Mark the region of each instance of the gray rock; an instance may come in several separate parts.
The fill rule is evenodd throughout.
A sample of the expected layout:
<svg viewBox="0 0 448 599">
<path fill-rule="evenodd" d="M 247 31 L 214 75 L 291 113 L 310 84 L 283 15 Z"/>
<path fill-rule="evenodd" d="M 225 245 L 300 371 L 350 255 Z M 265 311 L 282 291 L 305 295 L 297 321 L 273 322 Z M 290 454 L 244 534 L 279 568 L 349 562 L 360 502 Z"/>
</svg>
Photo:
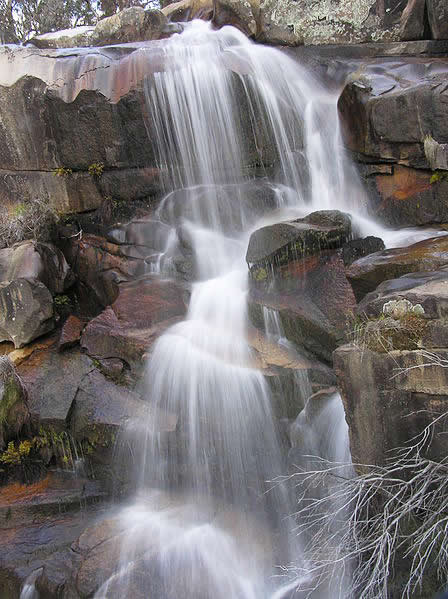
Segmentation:
<svg viewBox="0 0 448 599">
<path fill-rule="evenodd" d="M 51 49 L 70 48 L 85 47 L 91 45 L 92 34 L 95 29 L 95 26 L 81 26 L 79 27 L 42 34 L 34 37 L 29 40 L 29 43 L 40 49 Z"/>
<path fill-rule="evenodd" d="M 426 367 L 422 365 L 429 361 L 420 351 L 393 351 L 386 353 L 377 353 L 366 349 L 347 345 L 337 349 L 334 353 L 334 365 L 345 408 L 346 418 L 349 428 L 352 457 L 358 471 L 362 473 L 369 464 L 385 465 L 390 457 L 390 450 L 404 445 L 421 433 L 425 426 L 442 413 L 446 412 L 446 398 L 448 394 L 448 369 L 435 365 Z M 427 455 L 433 459 L 445 458 L 448 449 L 446 437 L 443 433 L 444 421 L 435 427 L 433 439 L 427 450 Z M 441 360 L 447 360 L 447 349 L 434 350 Z"/>
<path fill-rule="evenodd" d="M 2 260 L 2 254 L 5 253 L 9 258 L 9 266 L 3 280 L 12 281 L 19 278 L 35 278 L 42 282 L 49 290 L 53 294 L 60 294 L 67 290 L 74 282 L 74 276 L 61 251 L 53 245 L 49 243 L 45 243 L 28 240 L 13 246 L 12 250 L 0 250 L 0 264 Z"/>
<path fill-rule="evenodd" d="M 260 0 L 260 9 L 261 31 L 258 40 L 269 43 L 283 43 L 288 45 L 307 44 L 342 44 L 375 41 L 393 41 L 399 39 L 399 19 L 406 2 L 398 0 L 388 0 L 381 2 L 377 0 L 339 0 L 331 3 L 323 2 L 317 3 L 311 0 Z"/>
<path fill-rule="evenodd" d="M 13 341 L 16 348 L 20 348 L 38 337 L 52 330 L 55 324 L 53 316 L 53 300 L 50 292 L 44 284 L 38 280 L 33 278 L 28 279 L 20 278 L 13 281 L 0 283 L 0 341 Z"/>
<path fill-rule="evenodd" d="M 448 6 L 445 0 L 426 0 L 427 13 L 433 39 L 448 40 Z"/>
<path fill-rule="evenodd" d="M 403 40 L 419 40 L 424 38 L 425 22 L 424 18 L 425 14 L 425 10 L 426 0 L 408 0 L 408 3 L 401 16 L 400 25 L 400 38 Z"/>
<path fill-rule="evenodd" d="M 166 35 L 167 18 L 160 10 L 145 10 L 137 5 L 123 10 L 116 14 L 100 20 L 91 34 L 90 41 L 92 46 L 103 46 L 111 44 L 135 42 L 138 41 L 157 40 Z"/>
<path fill-rule="evenodd" d="M 258 267 L 284 264 L 295 258 L 305 257 L 317 253 L 322 250 L 339 247 L 349 239 L 351 231 L 351 221 L 349 216 L 339 211 L 318 211 L 310 214 L 304 218 L 263 227 L 254 232 L 251 236 L 246 256 L 246 260 L 250 266 L 254 265 Z"/>
</svg>

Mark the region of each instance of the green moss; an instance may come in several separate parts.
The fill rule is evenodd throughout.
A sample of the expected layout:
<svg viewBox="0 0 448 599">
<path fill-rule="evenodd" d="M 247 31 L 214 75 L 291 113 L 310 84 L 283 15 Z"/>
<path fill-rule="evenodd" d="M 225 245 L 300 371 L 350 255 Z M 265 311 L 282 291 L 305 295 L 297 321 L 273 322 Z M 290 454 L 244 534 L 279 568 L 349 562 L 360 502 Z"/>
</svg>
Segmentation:
<svg viewBox="0 0 448 599">
<path fill-rule="evenodd" d="M 448 181 L 448 171 L 436 170 L 432 175 L 430 179 L 430 185 L 440 182 L 444 181 Z"/>
<path fill-rule="evenodd" d="M 268 274 L 266 268 L 262 267 L 260 267 L 253 270 L 252 271 L 252 277 L 255 281 L 259 282 L 264 281 L 268 278 Z"/>
<path fill-rule="evenodd" d="M 12 375 L 4 382 L 4 386 L 3 395 L 0 402 L 0 424 L 7 423 L 8 419 L 9 413 L 13 406 L 18 402 L 22 400 L 22 390 L 19 385 L 16 379 Z"/>
<path fill-rule="evenodd" d="M 57 167 L 53 172 L 54 176 L 63 177 L 67 177 L 71 175 L 73 171 L 72 170 L 72 169 L 65 167 Z"/>
<path fill-rule="evenodd" d="M 95 162 L 90 165 L 89 164 L 88 171 L 89 175 L 95 178 L 99 178 L 102 176 L 104 169 L 104 163 L 100 162 Z"/>
</svg>

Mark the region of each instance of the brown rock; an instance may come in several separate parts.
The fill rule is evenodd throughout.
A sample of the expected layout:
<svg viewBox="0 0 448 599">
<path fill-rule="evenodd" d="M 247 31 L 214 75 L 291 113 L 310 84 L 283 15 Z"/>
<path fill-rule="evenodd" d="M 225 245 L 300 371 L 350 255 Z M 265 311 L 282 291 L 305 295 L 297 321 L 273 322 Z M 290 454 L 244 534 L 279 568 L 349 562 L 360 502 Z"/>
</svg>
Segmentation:
<svg viewBox="0 0 448 599">
<path fill-rule="evenodd" d="M 213 0 L 182 0 L 178 2 L 172 2 L 163 8 L 162 9 L 162 13 L 171 21 L 178 22 L 189 21 L 195 19 L 209 20 L 212 18 L 214 9 Z"/>
<path fill-rule="evenodd" d="M 119 358 L 123 360 L 134 368 L 140 368 L 144 354 L 164 329 L 185 313 L 186 309 L 185 297 L 186 291 L 184 287 L 174 282 L 162 281 L 155 279 L 147 278 L 120 285 L 118 298 L 111 307 L 106 308 L 100 315 L 89 322 L 82 336 L 81 345 L 91 355 L 101 359 L 108 358 Z"/>
<path fill-rule="evenodd" d="M 0 341 L 11 340 L 16 348 L 19 348 L 40 336 L 54 329 L 53 306 L 53 299 L 50 292 L 43 283 L 34 278 L 26 279 L 21 278 L 10 282 L 0 283 Z"/>
<path fill-rule="evenodd" d="M 445 0 L 426 0 L 427 9 L 429 22 L 433 39 L 448 40 L 448 7 Z"/>
<path fill-rule="evenodd" d="M 411 246 L 386 250 L 369 255 L 354 262 L 346 269 L 346 275 L 352 286 L 358 303 L 366 294 L 375 290 L 383 281 L 400 277 L 408 273 L 438 270 L 448 264 L 448 236 L 441 236 L 419 242 Z"/>
<path fill-rule="evenodd" d="M 66 349 L 70 348 L 76 345 L 80 340 L 82 331 L 85 325 L 79 318 L 73 315 L 70 315 L 65 322 L 62 328 L 59 340 L 58 347 L 60 351 Z"/>
<path fill-rule="evenodd" d="M 424 19 L 425 15 L 425 8 L 426 0 L 409 0 L 401 16 L 400 25 L 400 38 L 403 40 L 418 40 L 424 38 L 425 23 Z"/>
<path fill-rule="evenodd" d="M 344 404 L 349 429 L 352 457 L 358 471 L 362 472 L 367 464 L 385 465 L 390 457 L 390 450 L 404 445 L 419 434 L 435 418 L 446 411 L 446 398 L 448 394 L 448 370 L 440 365 L 422 366 L 428 361 L 420 351 L 394 351 L 387 353 L 376 353 L 369 350 L 346 345 L 337 349 L 334 353 L 334 365 Z M 446 436 L 442 435 L 443 421 L 440 427 L 436 427 L 433 439 L 428 451 L 429 456 L 435 459 L 443 458 L 447 452 Z M 441 360 L 447 360 L 447 349 L 436 351 Z"/>
<path fill-rule="evenodd" d="M 146 10 L 137 6 L 132 6 L 121 11 L 114 15 L 104 18 L 99 21 L 91 35 L 90 41 L 91 45 L 98 46 L 103 46 L 112 44 L 125 43 L 150 40 L 156 40 L 166 36 L 165 27 L 167 23 L 166 16 L 159 10 Z"/>
</svg>

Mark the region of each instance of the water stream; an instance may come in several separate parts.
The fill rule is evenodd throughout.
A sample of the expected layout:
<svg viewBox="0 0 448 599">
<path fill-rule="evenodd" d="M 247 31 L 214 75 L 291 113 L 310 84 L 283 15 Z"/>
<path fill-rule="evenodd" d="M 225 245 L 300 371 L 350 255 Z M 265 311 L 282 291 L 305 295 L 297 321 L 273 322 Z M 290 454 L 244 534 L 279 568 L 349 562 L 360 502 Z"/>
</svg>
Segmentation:
<svg viewBox="0 0 448 599">
<path fill-rule="evenodd" d="M 366 196 L 354 168 L 343 151 L 337 115 L 337 96 L 325 90 L 318 80 L 278 50 L 253 44 L 235 29 L 227 27 L 215 32 L 204 22 L 192 22 L 181 35 L 174 35 L 163 47 L 164 70 L 145 79 L 149 137 L 156 147 L 166 193 L 154 218 L 168 231 L 149 269 L 164 278 L 182 270 L 194 279 L 187 317 L 167 331 L 158 339 L 146 367 L 145 390 L 148 402 L 179 417 L 176 436 L 160 436 L 150 420 L 142 428 L 136 499 L 119 514 L 127 531 L 122 547 L 119 567 L 94 596 L 98 599 L 141 597 L 163 599 L 280 599 L 309 584 L 306 557 L 294 532 L 294 500 L 286 484 L 269 482 L 286 473 L 285 456 L 271 403 L 271 392 L 262 373 L 256 368 L 247 338 L 247 302 L 248 280 L 245 254 L 251 231 L 267 223 L 305 215 L 315 209 L 340 209 L 352 214 L 354 227 L 362 234 L 388 235 L 393 245 L 392 235 L 365 215 Z M 310 438 L 310 450 L 318 450 L 315 435 L 333 431 L 325 450 L 327 459 L 347 458 L 347 430 L 337 395 Z M 288 344 L 273 314 L 266 314 L 266 333 L 280 343 Z M 310 395 L 310 383 L 302 377 L 297 383 L 297 394 Z M 294 575 L 290 578 L 280 566 L 294 563 Z M 328 426 L 337 413 L 338 432 Z M 262 178 L 254 179 L 261 163 L 265 164 Z M 344 596 L 340 587 L 328 596 Z"/>
</svg>

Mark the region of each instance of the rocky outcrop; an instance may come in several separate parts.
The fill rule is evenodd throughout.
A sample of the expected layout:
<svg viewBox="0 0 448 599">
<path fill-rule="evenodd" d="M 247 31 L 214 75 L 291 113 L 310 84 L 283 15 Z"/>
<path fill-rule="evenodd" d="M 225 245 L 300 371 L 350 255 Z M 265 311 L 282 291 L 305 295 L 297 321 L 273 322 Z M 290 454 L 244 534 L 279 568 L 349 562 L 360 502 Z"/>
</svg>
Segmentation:
<svg viewBox="0 0 448 599">
<path fill-rule="evenodd" d="M 25 279 L 20 278 L 13 281 L 0 283 L 0 341 L 13 341 L 15 347 L 19 348 L 40 336 L 54 329 L 53 299 L 50 292 L 40 281 L 34 278 Z"/>
<path fill-rule="evenodd" d="M 164 14 L 159 10 L 145 10 L 137 5 L 123 10 L 112 16 L 101 19 L 95 27 L 86 26 L 43 34 L 32 38 L 29 43 L 40 49 L 51 49 L 74 48 L 93 46 L 99 47 L 108 45 L 142 41 L 157 40 L 167 36 L 177 30 L 170 27 Z"/>
<path fill-rule="evenodd" d="M 249 296 L 249 313 L 253 323 L 259 328 L 264 328 L 263 308 L 269 308 L 277 311 L 286 337 L 299 347 L 303 347 L 323 361 L 331 362 L 331 353 L 343 338 L 347 320 L 357 304 L 351 287 L 345 275 L 345 265 L 339 252 L 323 251 L 316 255 L 297 260 L 293 260 L 277 271 L 275 279 L 267 286 L 253 281 Z"/>
<path fill-rule="evenodd" d="M 401 16 L 400 25 L 400 38 L 404 40 L 418 40 L 424 38 L 425 30 L 425 14 L 426 0 L 409 0 Z"/>
<path fill-rule="evenodd" d="M 210 20 L 213 16 L 214 6 L 213 0 L 179 0 L 181 1 L 165 3 L 168 4 L 161 9 L 163 13 L 171 22 L 181 22 L 196 19 Z"/>
<path fill-rule="evenodd" d="M 185 314 L 188 294 L 184 287 L 174 282 L 162 281 L 149 277 L 120 285 L 118 297 L 111 306 L 107 307 L 101 314 L 89 322 L 82 335 L 81 346 L 92 356 L 98 359 L 113 358 L 119 358 L 123 360 L 134 369 L 139 370 L 142 366 L 143 357 L 163 330 L 175 322 L 175 320 Z"/>
<path fill-rule="evenodd" d="M 373 291 L 384 281 L 397 278 L 408 273 L 419 271 L 433 271 L 448 265 L 448 236 L 443 236 L 422 241 L 407 247 L 391 249 L 371 254 L 352 263 L 346 270 L 347 277 L 351 284 L 358 302 L 368 293 Z"/>
<path fill-rule="evenodd" d="M 8 442 L 17 438 L 27 424 L 29 426 L 30 415 L 28 405 L 28 399 L 25 388 L 13 364 L 7 356 L 0 356 L 0 449 L 4 449 Z"/>
<path fill-rule="evenodd" d="M 349 239 L 351 232 L 351 221 L 349 216 L 338 211 L 316 211 L 301 219 L 270 225 L 257 230 L 251 235 L 246 255 L 246 261 L 250 266 L 253 279 L 260 281 L 269 277 L 274 270 L 286 264 L 292 260 L 303 258 L 320 252 L 321 250 L 340 247 Z"/>
<path fill-rule="evenodd" d="M 21 278 L 33 278 L 42 282 L 52 294 L 62 294 L 73 284 L 74 280 L 73 274 L 66 261 L 64 256 L 60 250 L 52 244 L 33 241 L 29 240 L 21 243 L 16 244 L 11 248 L 0 250 L 0 264 L 2 261 L 3 254 L 8 262 L 8 267 L 5 273 L 1 276 L 0 281 L 11 281 Z"/>
<path fill-rule="evenodd" d="M 448 6 L 444 0 L 426 0 L 426 4 L 429 24 L 431 29 L 432 37 L 435 39 L 439 39 L 448 40 Z"/>
<path fill-rule="evenodd" d="M 446 399 L 448 392 L 448 371 L 443 365 L 447 363 L 447 349 L 431 351 L 434 358 L 431 362 L 422 350 L 408 351 L 392 351 L 385 353 L 378 353 L 365 348 L 350 346 L 343 346 L 334 352 L 334 365 L 345 408 L 346 417 L 349 427 L 352 457 L 358 471 L 364 471 L 363 465 L 385 465 L 390 455 L 390 450 L 407 444 L 421 434 L 424 428 L 446 410 Z M 440 459 L 446 456 L 447 446 L 442 423 L 439 428 L 436 424 L 431 445 L 427 449 L 427 454 L 434 459 Z"/>
<path fill-rule="evenodd" d="M 392 226 L 403 226 L 447 221 L 448 215 L 447 193 L 448 181 L 431 170 L 443 166 L 443 147 L 448 142 L 446 88 L 447 64 L 442 60 L 420 60 L 409 58 L 396 64 L 392 73 L 385 62 L 377 61 L 371 65 L 366 64 L 360 73 L 354 75 L 354 80 L 346 86 L 339 100 L 339 110 L 344 122 L 346 143 L 361 162 L 369 163 L 367 167 L 362 167 L 369 188 L 370 210 L 378 219 Z M 429 153 L 428 139 L 441 148 L 436 161 L 434 151 Z M 388 172 L 384 167 L 384 163 L 390 164 Z M 380 165 L 375 173 L 375 164 Z"/>
</svg>

